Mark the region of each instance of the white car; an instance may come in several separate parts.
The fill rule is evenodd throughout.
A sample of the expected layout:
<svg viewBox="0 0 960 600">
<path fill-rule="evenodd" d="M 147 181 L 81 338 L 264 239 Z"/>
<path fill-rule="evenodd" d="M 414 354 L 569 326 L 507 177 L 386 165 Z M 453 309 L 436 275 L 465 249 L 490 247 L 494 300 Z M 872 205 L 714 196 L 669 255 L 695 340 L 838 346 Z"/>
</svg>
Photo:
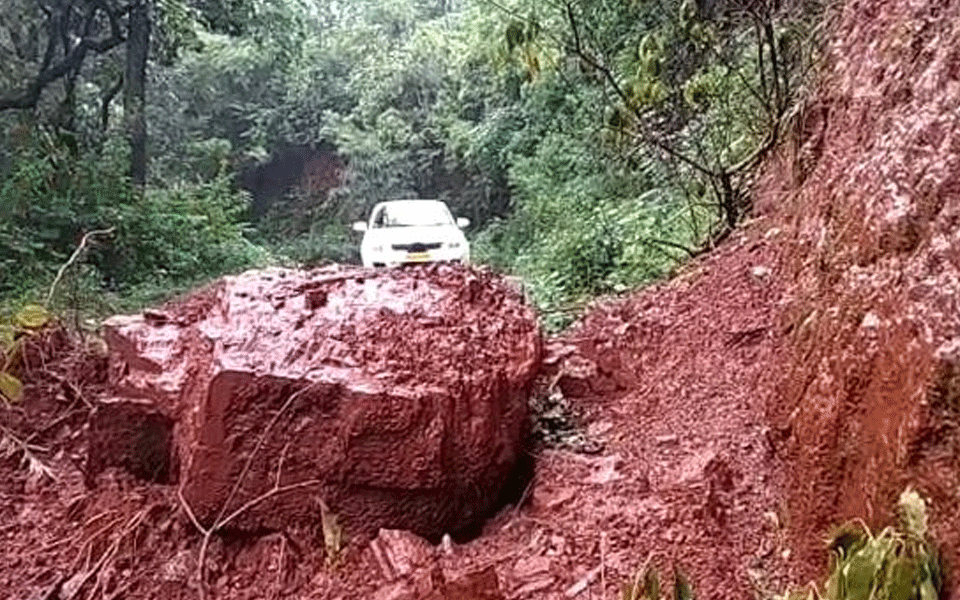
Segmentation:
<svg viewBox="0 0 960 600">
<path fill-rule="evenodd" d="M 464 218 L 454 219 L 445 203 L 435 200 L 394 200 L 377 204 L 372 210 L 368 222 L 355 222 L 352 229 L 364 233 L 360 248 L 362 262 L 365 267 L 394 266 L 405 264 L 441 261 L 456 261 L 464 263 L 469 262 L 469 245 L 461 229 L 469 226 L 469 220 Z"/>
</svg>

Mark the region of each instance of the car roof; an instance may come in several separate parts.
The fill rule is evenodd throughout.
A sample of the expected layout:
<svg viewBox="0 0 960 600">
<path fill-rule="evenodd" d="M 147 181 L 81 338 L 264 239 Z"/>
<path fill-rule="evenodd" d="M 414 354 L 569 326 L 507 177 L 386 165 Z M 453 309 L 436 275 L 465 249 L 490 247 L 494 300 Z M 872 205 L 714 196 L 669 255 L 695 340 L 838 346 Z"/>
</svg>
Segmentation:
<svg viewBox="0 0 960 600">
<path fill-rule="evenodd" d="M 426 203 L 440 204 L 446 206 L 444 202 L 434 199 L 398 199 L 394 200 L 390 200 L 381 202 L 376 205 L 376 207 L 387 205 L 403 204 Z"/>
</svg>

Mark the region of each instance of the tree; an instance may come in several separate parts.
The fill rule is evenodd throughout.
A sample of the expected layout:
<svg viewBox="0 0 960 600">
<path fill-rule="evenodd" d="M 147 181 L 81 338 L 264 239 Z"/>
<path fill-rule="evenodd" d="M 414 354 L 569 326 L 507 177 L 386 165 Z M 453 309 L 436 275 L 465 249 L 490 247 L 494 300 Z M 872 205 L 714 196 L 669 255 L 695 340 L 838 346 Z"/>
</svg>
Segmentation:
<svg viewBox="0 0 960 600">
<path fill-rule="evenodd" d="M 35 65 L 35 72 L 27 78 L 25 85 L 11 94 L 0 97 L 0 111 L 15 109 L 35 109 L 45 88 L 55 81 L 65 77 L 71 87 L 79 74 L 84 62 L 91 53 L 103 54 L 123 43 L 125 38 L 121 20 L 129 9 L 112 4 L 112 0 L 49 0 L 36 0 L 35 6 L 24 6 L 24 16 L 40 23 L 37 32 L 42 32 L 44 42 L 42 56 L 36 56 L 30 40 L 15 34 L 11 36 L 14 41 L 14 52 L 22 62 Z M 11 32 L 12 23 L 6 25 Z"/>
<path fill-rule="evenodd" d="M 124 115 L 127 135 L 131 150 L 130 179 L 135 186 L 141 187 L 146 183 L 147 167 L 147 156 L 146 152 L 147 138 L 145 86 L 146 66 L 149 49 L 150 31 L 149 7 L 146 0 L 134 0 L 129 11 L 129 33 L 126 50 L 126 65 L 124 79 Z"/>
<path fill-rule="evenodd" d="M 683 180 L 702 182 L 692 186 L 698 202 L 710 201 L 716 207 L 720 226 L 713 236 L 716 241 L 726 236 L 751 209 L 748 189 L 751 174 L 778 141 L 784 119 L 795 100 L 795 92 L 811 61 L 805 60 L 813 50 L 807 39 L 812 15 L 821 9 L 814 2 L 803 5 L 775 0 L 662 0 L 642 3 L 607 0 L 576 2 L 568 0 L 539 9 L 542 15 L 523 18 L 522 2 L 506 8 L 514 19 L 505 29 L 505 41 L 510 47 L 555 46 L 579 72 L 608 94 L 605 122 L 613 140 L 628 154 L 641 154 L 665 164 Z"/>
</svg>

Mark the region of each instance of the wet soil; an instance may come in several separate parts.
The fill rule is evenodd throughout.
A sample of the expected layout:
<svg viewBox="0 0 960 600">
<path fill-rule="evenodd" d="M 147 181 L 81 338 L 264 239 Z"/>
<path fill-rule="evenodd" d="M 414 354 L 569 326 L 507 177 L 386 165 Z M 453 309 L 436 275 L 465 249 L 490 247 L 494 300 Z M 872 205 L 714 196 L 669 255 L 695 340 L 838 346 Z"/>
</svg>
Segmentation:
<svg viewBox="0 0 960 600">
<path fill-rule="evenodd" d="M 439 595 L 466 575 L 487 572 L 504 598 L 611 597 L 646 564 L 656 565 L 667 579 L 677 569 L 686 575 L 701 598 L 751 597 L 757 590 L 780 590 L 789 579 L 789 551 L 783 544 L 783 470 L 778 458 L 777 433 L 765 425 L 764 411 L 776 384 L 784 334 L 773 318 L 784 294 L 769 272 L 772 247 L 742 235 L 735 243 L 688 267 L 677 279 L 624 299 L 597 303 L 581 323 L 549 343 L 549 352 L 563 357 L 545 377 L 539 393 L 564 396 L 567 422 L 577 441 L 565 434 L 530 448 L 536 476 L 485 527 L 479 538 L 464 544 L 448 541 L 427 550 L 437 581 L 428 588 Z M 92 592 L 122 593 L 114 597 L 196 597 L 200 537 L 184 514 L 173 486 L 143 484 L 118 471 L 108 469 L 105 482 L 93 491 L 83 486 L 83 475 L 61 450 L 38 455 L 58 479 L 39 475 L 21 464 L 22 452 L 12 450 L 2 462 L 6 521 L 0 533 L 4 589 L 17 590 L 17 597 L 95 597 Z M 370 545 L 345 543 L 341 551 L 328 552 L 319 532 L 293 528 L 266 535 L 217 536 L 208 552 L 205 591 L 209 597 L 250 598 L 274 597 L 359 599 L 404 594 L 394 577 L 379 565 Z M 576 364 L 595 361 L 595 373 L 578 390 Z"/>
<path fill-rule="evenodd" d="M 383 532 L 370 544 L 300 527 L 212 536 L 202 569 L 197 564 L 203 540 L 187 516 L 173 486 L 142 483 L 109 467 L 94 490 L 84 485 L 82 457 L 87 407 L 80 397 L 101 384 L 74 358 L 57 359 L 52 349 L 39 361 L 23 407 L 0 409 L 0 596 L 15 598 L 274 598 L 412 600 L 619 598 L 620 587 L 646 565 L 655 565 L 667 580 L 680 571 L 701 598 L 765 598 L 824 575 L 823 537 L 845 519 L 864 518 L 874 529 L 891 523 L 892 499 L 909 483 L 931 500 L 931 531 L 952 565 L 960 564 L 960 332 L 960 78 L 960 5 L 951 0 L 850 0 L 830 20 L 836 32 L 826 50 L 824 76 L 758 184 L 757 205 L 762 215 L 718 249 L 686 266 L 675 279 L 622 298 L 598 302 L 575 327 L 547 343 L 547 366 L 532 405 L 542 408 L 539 443 L 530 447 L 535 477 L 470 542 L 432 544 L 395 532 Z M 960 599 L 955 580 L 944 597 Z"/>
</svg>

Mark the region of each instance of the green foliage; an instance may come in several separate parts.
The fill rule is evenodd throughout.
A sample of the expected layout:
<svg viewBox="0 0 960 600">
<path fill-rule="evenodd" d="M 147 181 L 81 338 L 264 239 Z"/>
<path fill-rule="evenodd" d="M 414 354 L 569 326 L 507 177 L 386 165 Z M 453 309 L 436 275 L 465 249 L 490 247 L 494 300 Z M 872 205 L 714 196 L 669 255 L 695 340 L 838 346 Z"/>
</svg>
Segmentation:
<svg viewBox="0 0 960 600">
<path fill-rule="evenodd" d="M 699 221 L 710 222 L 701 209 L 690 211 L 669 172 L 646 160 L 625 160 L 615 147 L 607 145 L 596 117 L 602 97 L 596 91 L 555 75 L 545 75 L 543 81 L 527 89 L 523 105 L 514 111 L 502 111 L 497 120 L 478 130 L 476 145 L 487 164 L 505 166 L 514 204 L 510 218 L 492 223 L 475 238 L 474 257 L 525 277 L 535 301 L 544 312 L 548 328 L 560 327 L 570 319 L 569 308 L 592 295 L 622 291 L 664 276 L 688 255 L 682 247 L 696 247 L 703 233 Z"/>
<path fill-rule="evenodd" d="M 741 192 L 749 181 L 750 160 L 768 139 L 801 76 L 773 60 L 754 4 L 711 15 L 709 4 L 677 0 L 656 3 L 610 0 L 565 5 L 523 0 L 502 0 L 495 9 L 482 0 L 228 0 L 159 0 L 156 4 L 147 112 L 153 175 L 144 194 L 134 193 L 125 178 L 128 158 L 122 142 L 102 120 L 101 103 L 123 69 L 117 52 L 96 58 L 78 76 L 75 99 L 64 103 L 74 130 L 57 127 L 16 151 L 0 146 L 0 295 L 17 296 L 50 280 L 85 232 L 116 225 L 116 234 L 90 249 L 78 287 L 103 285 L 136 298 L 271 259 L 309 263 L 356 260 L 358 239 L 346 227 L 380 200 L 402 197 L 439 197 L 472 222 L 475 259 L 524 278 L 550 329 L 564 325 L 589 296 L 618 292 L 666 276 L 714 232 L 723 213 L 738 219 L 749 207 Z M 272 189 L 269 212 L 251 229 L 241 224 L 249 200 L 234 190 L 244 167 L 267 159 L 276 148 L 333 146 L 348 166 L 342 186 L 333 193 Z M 800 57 L 810 29 L 809 10 L 774 15 L 777 56 Z M 17 64 L 0 62 L 0 78 L 10 79 Z M 14 55 L 0 42 L 0 58 Z"/>
<path fill-rule="evenodd" d="M 934 600 L 938 598 L 943 586 L 943 572 L 938 552 L 926 536 L 927 528 L 926 503 L 915 490 L 908 488 L 900 495 L 898 506 L 900 521 L 898 527 L 887 527 L 875 537 L 861 521 L 844 524 L 833 536 L 830 543 L 831 573 L 822 592 L 814 588 L 805 594 L 799 593 L 787 594 L 783 598 L 805 598 L 812 600 Z"/>
<path fill-rule="evenodd" d="M 900 526 L 887 528 L 874 537 L 864 525 L 857 530 L 854 525 L 842 528 L 832 543 L 832 573 L 827 582 L 823 598 L 830 600 L 936 600 L 943 582 L 937 553 L 926 538 L 927 527 L 925 502 L 916 491 L 908 488 L 901 495 L 898 505 L 900 512 Z"/>
<path fill-rule="evenodd" d="M 22 305 L 13 315 L 0 315 L 0 400 L 10 403 L 17 403 L 22 399 L 23 385 L 18 375 L 22 366 L 24 345 L 31 337 L 35 335 L 53 319 L 52 315 L 42 306 L 30 304 Z"/>
<path fill-rule="evenodd" d="M 125 146 L 118 140 L 107 145 L 102 154 L 90 153 L 76 159 L 52 142 L 20 157 L 13 172 L 0 185 L 0 295 L 19 296 L 29 289 L 49 284 L 58 266 L 66 261 L 85 232 L 113 227 L 117 229 L 111 240 L 95 245 L 87 258 L 105 284 L 120 290 L 145 283 L 193 281 L 242 268 L 262 260 L 264 253 L 244 239 L 240 218 L 246 209 L 247 199 L 233 191 L 227 175 L 219 175 L 209 182 L 173 184 L 165 188 L 149 188 L 141 194 L 134 193 L 125 179 Z"/>
</svg>

